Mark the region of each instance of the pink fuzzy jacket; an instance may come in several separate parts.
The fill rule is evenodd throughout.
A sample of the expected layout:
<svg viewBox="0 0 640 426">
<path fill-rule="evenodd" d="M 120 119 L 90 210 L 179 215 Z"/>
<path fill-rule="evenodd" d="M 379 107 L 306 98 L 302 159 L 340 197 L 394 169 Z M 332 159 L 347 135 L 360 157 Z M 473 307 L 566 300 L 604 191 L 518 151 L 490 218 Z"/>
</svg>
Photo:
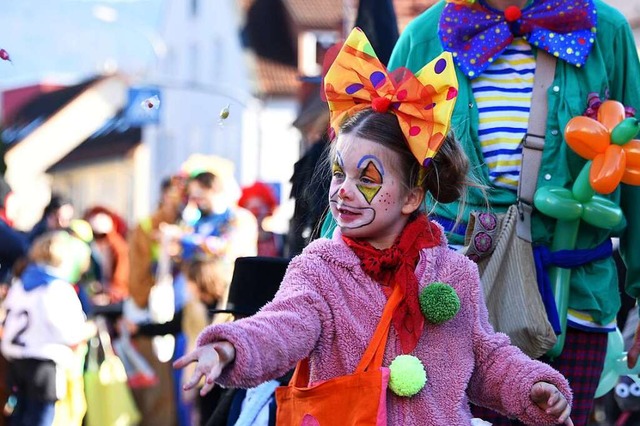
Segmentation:
<svg viewBox="0 0 640 426">
<path fill-rule="evenodd" d="M 255 316 L 235 322 L 207 327 L 198 337 L 198 346 L 225 339 L 235 346 L 237 359 L 221 373 L 217 383 L 229 387 L 253 387 L 265 381 L 279 377 L 295 366 L 300 359 L 310 357 L 310 380 L 314 382 L 353 373 L 379 321 L 386 299 L 379 284 L 371 280 L 361 269 L 359 258 L 344 244 L 337 230 L 334 238 L 317 240 L 309 245 L 301 255 L 292 260 L 279 290 L 274 299 Z M 475 263 L 447 248 L 444 238 L 441 246 L 422 250 L 416 272 L 421 288 L 437 281 L 451 285 L 460 297 L 461 309 L 453 319 L 440 325 L 426 323 L 422 336 L 412 355 L 420 358 L 427 372 L 428 382 L 418 394 L 410 398 L 399 397 L 388 391 L 388 425 L 421 426 L 463 426 L 471 423 L 469 402 L 488 407 L 532 425 L 553 424 L 555 419 L 547 415 L 529 400 L 532 384 L 542 380 L 552 383 L 571 401 L 571 391 L 565 378 L 546 364 L 530 359 L 510 343 L 506 335 L 493 332 L 479 286 L 479 277 Z M 401 353 L 399 341 L 392 326 L 389 336 L 383 364 L 387 366 Z"/>
</svg>

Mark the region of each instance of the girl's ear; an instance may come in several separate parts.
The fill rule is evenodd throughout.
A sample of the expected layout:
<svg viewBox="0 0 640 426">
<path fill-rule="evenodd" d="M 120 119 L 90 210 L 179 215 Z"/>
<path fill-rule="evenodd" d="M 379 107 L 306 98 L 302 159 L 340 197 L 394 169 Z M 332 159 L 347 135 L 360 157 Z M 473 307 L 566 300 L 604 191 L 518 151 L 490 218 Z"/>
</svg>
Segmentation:
<svg viewBox="0 0 640 426">
<path fill-rule="evenodd" d="M 421 205 L 424 199 L 425 193 L 423 188 L 419 187 L 414 187 L 408 192 L 407 197 L 401 211 L 404 214 L 409 215 L 418 209 Z"/>
</svg>

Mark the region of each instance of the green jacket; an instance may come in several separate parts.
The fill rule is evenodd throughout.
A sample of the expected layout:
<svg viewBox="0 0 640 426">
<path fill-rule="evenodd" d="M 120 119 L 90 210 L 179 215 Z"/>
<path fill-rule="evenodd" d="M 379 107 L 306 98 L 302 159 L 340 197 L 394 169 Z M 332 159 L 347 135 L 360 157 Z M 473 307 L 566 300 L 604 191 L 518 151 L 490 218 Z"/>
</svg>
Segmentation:
<svg viewBox="0 0 640 426">
<path fill-rule="evenodd" d="M 596 41 L 585 66 L 579 69 L 558 60 L 554 81 L 548 92 L 548 116 L 545 147 L 537 187 L 548 185 L 570 187 L 585 162 L 563 142 L 563 128 L 572 117 L 582 115 L 586 108 L 588 93 L 597 92 L 602 99 L 609 98 L 640 109 L 640 66 L 633 37 L 626 19 L 616 10 L 600 1 L 595 0 L 598 16 Z M 582 222 L 576 248 L 592 248 L 610 237 L 620 237 L 621 253 L 627 267 L 626 291 L 636 299 L 640 294 L 640 188 L 622 184 L 609 198 L 622 206 L 626 221 L 613 231 L 596 228 Z M 572 270 L 569 308 L 591 314 L 596 321 L 605 324 L 614 319 L 620 306 L 616 271 L 613 259 L 609 258 Z M 470 82 L 458 69 L 459 91 L 451 127 L 466 152 L 477 179 L 489 188 L 487 195 L 490 204 L 496 212 L 504 211 L 517 200 L 515 192 L 491 185 L 478 138 L 478 111 L 475 104 Z M 404 66 L 415 72 L 443 51 L 437 32 L 439 17 L 445 4 L 442 0 L 411 22 L 402 34 L 391 56 L 389 70 Z M 555 225 L 555 220 L 535 212 L 532 221 L 532 234 L 535 243 L 550 244 Z M 469 189 L 462 218 L 465 222 L 471 210 L 483 210 L 486 204 L 484 196 L 477 189 Z M 437 205 L 435 214 L 452 220 L 456 219 L 460 204 Z M 462 238 L 452 233 L 449 237 L 450 243 L 461 244 Z"/>
</svg>

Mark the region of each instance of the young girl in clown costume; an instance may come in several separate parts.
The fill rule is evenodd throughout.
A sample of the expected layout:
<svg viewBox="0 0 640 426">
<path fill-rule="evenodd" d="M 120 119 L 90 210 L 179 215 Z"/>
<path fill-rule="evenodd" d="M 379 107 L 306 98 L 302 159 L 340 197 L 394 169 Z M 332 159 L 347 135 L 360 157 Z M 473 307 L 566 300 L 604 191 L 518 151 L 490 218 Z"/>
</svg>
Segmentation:
<svg viewBox="0 0 640 426">
<path fill-rule="evenodd" d="M 209 392 L 215 383 L 231 387 L 251 387 L 284 374 L 303 358 L 309 358 L 311 384 L 353 373 L 373 334 L 388 298 L 399 285 L 403 299 L 393 313 L 383 364 L 391 369 L 387 405 L 387 420 L 389 425 L 470 425 L 472 420 L 468 401 L 496 409 L 531 425 L 570 423 L 571 390 L 563 376 L 545 364 L 530 359 L 509 343 L 507 336 L 495 333 L 489 324 L 480 289 L 477 269 L 471 261 L 449 249 L 441 228 L 419 210 L 426 192 L 445 203 L 458 198 L 464 189 L 467 161 L 452 137 L 447 135 L 457 92 L 457 82 L 450 54 L 443 54 L 416 74 L 389 75 L 377 58 L 362 31 L 354 29 L 325 77 L 325 90 L 332 116 L 332 126 L 337 136 L 332 146 L 331 161 L 332 178 L 329 198 L 331 211 L 338 225 L 332 239 L 317 239 L 291 262 L 276 297 L 252 318 L 206 328 L 198 338 L 198 348 L 175 362 L 177 368 L 197 361 L 195 373 L 184 389 L 191 389 L 205 376 L 202 394 Z"/>
</svg>

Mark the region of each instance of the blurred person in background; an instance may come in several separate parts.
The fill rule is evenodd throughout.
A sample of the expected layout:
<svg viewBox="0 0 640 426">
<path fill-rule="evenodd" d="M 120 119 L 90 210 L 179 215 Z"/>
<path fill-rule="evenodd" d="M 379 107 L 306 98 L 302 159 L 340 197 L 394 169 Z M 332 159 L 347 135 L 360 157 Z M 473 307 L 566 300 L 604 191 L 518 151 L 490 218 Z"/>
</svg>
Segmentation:
<svg viewBox="0 0 640 426">
<path fill-rule="evenodd" d="M 155 336 L 172 335 L 177 336 L 182 334 L 185 338 L 185 345 L 188 351 L 195 349 L 197 336 L 206 326 L 212 322 L 212 313 L 216 309 L 221 309 L 227 283 L 221 263 L 211 258 L 207 258 L 201 255 L 196 255 L 196 257 L 184 265 L 184 275 L 186 279 L 187 296 L 184 305 L 174 313 L 173 320 L 163 323 L 157 323 L 149 322 L 136 324 L 124 317 L 118 327 L 126 327 L 130 335 L 137 339 L 151 338 Z M 181 401 L 188 414 L 188 424 L 192 425 L 201 424 L 201 419 L 207 420 L 213 409 L 208 398 L 201 398 L 195 388 L 192 392 L 180 392 Z M 143 424 L 167 424 L 169 419 L 163 420 L 159 423 L 154 423 L 143 418 Z M 182 376 L 186 379 L 190 374 Z"/>
<path fill-rule="evenodd" d="M 53 424 L 56 400 L 74 399 L 82 412 L 73 421 L 69 418 L 66 424 L 79 424 L 84 414 L 81 361 L 85 352 L 79 347 L 95 334 L 95 326 L 87 321 L 72 283 L 76 283 L 89 264 L 90 250 L 86 244 L 64 231 L 52 231 L 37 237 L 29 252 L 29 263 L 19 277 L 14 280 L 4 304 L 7 314 L 4 325 L 3 338 L 0 346 L 3 354 L 10 361 L 10 382 L 17 399 L 11 418 L 11 424 L 18 426 L 44 426 Z M 68 395 L 67 390 L 72 390 L 75 395 Z"/>
<path fill-rule="evenodd" d="M 130 325 L 130 329 L 135 332 L 139 324 L 150 322 L 149 305 L 150 294 L 158 278 L 158 262 L 161 255 L 172 258 L 179 253 L 167 244 L 163 236 L 163 228 L 169 229 L 169 225 L 177 225 L 186 197 L 184 179 L 180 176 L 173 176 L 162 180 L 160 188 L 160 200 L 157 209 L 148 217 L 142 219 L 132 230 L 129 237 L 129 251 L 130 269 L 129 282 L 130 298 L 125 303 L 123 322 Z M 171 426 L 177 424 L 177 418 L 173 377 L 171 363 L 160 361 L 154 350 L 151 336 L 140 333 L 133 333 L 132 341 L 140 353 L 155 371 L 159 379 L 158 386 L 133 390 L 134 397 L 142 415 L 141 426 Z M 179 271 L 174 261 L 170 267 L 173 279 Z"/>
<path fill-rule="evenodd" d="M 206 258 L 214 259 L 220 262 L 227 283 L 226 292 L 233 272 L 233 265 L 236 258 L 244 256 L 253 256 L 257 254 L 258 227 L 256 218 L 247 210 L 237 205 L 239 197 L 232 193 L 231 183 L 232 177 L 219 177 L 209 171 L 194 174 L 188 181 L 187 185 L 188 203 L 187 208 L 197 208 L 199 218 L 193 226 L 192 231 L 183 234 L 180 240 L 182 248 L 181 257 L 183 262 L 190 262 L 196 255 Z"/>
<path fill-rule="evenodd" d="M 93 240 L 90 245 L 99 269 L 98 276 L 101 286 L 101 294 L 94 296 L 95 303 L 101 305 L 118 303 L 125 299 L 129 291 L 129 265 L 128 244 L 124 237 L 118 232 L 113 218 L 114 214 L 105 208 L 101 207 L 88 210 L 84 217 L 91 227 L 93 234 Z"/>
<path fill-rule="evenodd" d="M 230 173 L 224 174 L 221 170 L 218 175 L 208 171 L 191 172 L 187 185 L 188 202 L 181 217 L 193 227 L 179 237 L 181 248 L 180 259 L 182 271 L 188 270 L 189 263 L 197 259 L 215 262 L 223 288 L 221 303 L 226 303 L 228 288 L 231 279 L 235 258 L 243 256 L 254 256 L 257 252 L 258 228 L 256 219 L 249 211 L 237 205 L 240 194 L 237 184 Z M 175 300 L 175 312 L 181 311 L 190 298 L 186 274 L 180 273 L 174 282 Z M 181 398 L 182 391 L 178 386 L 176 390 L 179 424 L 183 426 L 191 424 L 190 409 Z M 184 354 L 187 343 L 185 333 L 181 333 L 176 337 L 175 360 Z M 182 382 L 183 371 L 174 368 L 174 379 L 177 386 Z M 223 322 L 228 320 L 228 315 L 217 315 L 211 322 Z"/>
<path fill-rule="evenodd" d="M 217 257 L 230 266 L 229 270 L 232 271 L 233 263 L 237 257 L 255 254 L 257 250 L 258 227 L 255 217 L 245 209 L 237 205 L 238 198 L 234 197 L 224 180 L 232 177 L 219 177 L 207 171 L 196 174 L 189 179 L 187 186 L 189 204 L 196 205 L 201 217 L 196 221 L 192 232 L 184 235 L 182 239 L 183 249 L 183 259 L 188 259 L 197 253 L 203 253 L 208 256 Z"/>
<path fill-rule="evenodd" d="M 100 205 L 96 205 L 86 210 L 84 214 L 85 219 L 89 217 L 93 216 L 99 213 L 105 213 L 111 218 L 113 223 L 113 227 L 118 234 L 124 238 L 127 238 L 129 231 L 127 224 L 124 218 L 117 213 L 113 210 L 104 206 Z"/>
<path fill-rule="evenodd" d="M 318 94 L 314 96 L 304 104 L 299 115 L 293 124 L 302 134 L 302 143 L 306 148 L 304 155 L 294 164 L 294 171 L 290 181 L 292 185 L 290 197 L 295 199 L 295 206 L 287 240 L 286 255 L 292 257 L 301 253 L 303 248 L 312 240 L 319 236 L 320 226 L 324 217 L 328 210 L 328 195 L 331 173 L 325 173 L 324 162 L 326 161 L 329 144 L 329 138 L 327 132 L 329 128 L 329 112 L 327 104 L 320 97 L 318 88 Z"/>
<path fill-rule="evenodd" d="M 16 260 L 26 255 L 28 248 L 28 241 L 25 235 L 13 228 L 13 221 L 15 214 L 14 195 L 10 187 L 2 177 L 0 177 L 0 285 L 6 285 L 9 283 L 12 267 Z M 0 295 L 6 294 L 6 290 L 0 293 Z"/>
<path fill-rule="evenodd" d="M 42 217 L 36 224 L 28 234 L 29 242 L 31 243 L 38 237 L 48 231 L 61 230 L 68 230 L 74 215 L 74 208 L 70 199 L 63 195 L 54 193 L 51 197 L 50 201 L 43 211 Z"/>
<path fill-rule="evenodd" d="M 130 263 L 129 290 L 130 297 L 139 309 L 148 308 L 150 290 L 155 284 L 158 259 L 161 250 L 168 250 L 171 257 L 176 257 L 179 253 L 179 247 L 161 247 L 163 227 L 169 232 L 171 225 L 179 226 L 180 216 L 186 200 L 186 193 L 184 179 L 178 175 L 163 179 L 160 186 L 160 200 L 157 209 L 149 216 L 140 220 L 132 230 L 128 238 Z M 173 272 L 178 272 L 176 267 Z"/>
<path fill-rule="evenodd" d="M 87 271 L 83 273 L 79 281 L 74 285 L 84 311 L 86 316 L 91 318 L 96 315 L 96 306 L 93 299 L 95 292 L 93 291 L 97 285 L 97 278 L 99 273 L 99 269 L 96 257 L 90 245 L 93 240 L 93 232 L 90 224 L 83 219 L 72 219 L 70 226 L 69 233 L 83 242 L 90 248 L 90 265 Z"/>
<path fill-rule="evenodd" d="M 29 245 L 26 235 L 14 229 L 12 225 L 15 217 L 15 200 L 14 195 L 10 187 L 2 177 L 0 177 L 0 300 L 4 300 L 6 296 L 12 276 L 12 271 L 15 263 L 26 256 Z M 6 359 L 0 353 L 0 407 L 4 407 L 10 395 L 7 378 L 8 366 Z M 0 426 L 5 425 L 7 419 L 3 411 L 0 411 Z M 3 321 L 5 317 L 5 312 L 3 308 L 0 317 Z"/>
<path fill-rule="evenodd" d="M 242 194 L 238 202 L 239 206 L 248 210 L 254 215 L 257 221 L 258 229 L 258 239 L 257 252 L 258 256 L 278 257 L 283 255 L 284 239 L 282 235 L 265 230 L 265 219 L 273 215 L 275 210 L 278 205 L 278 201 L 272 187 L 265 183 L 256 181 L 253 185 L 242 188 Z"/>
</svg>

